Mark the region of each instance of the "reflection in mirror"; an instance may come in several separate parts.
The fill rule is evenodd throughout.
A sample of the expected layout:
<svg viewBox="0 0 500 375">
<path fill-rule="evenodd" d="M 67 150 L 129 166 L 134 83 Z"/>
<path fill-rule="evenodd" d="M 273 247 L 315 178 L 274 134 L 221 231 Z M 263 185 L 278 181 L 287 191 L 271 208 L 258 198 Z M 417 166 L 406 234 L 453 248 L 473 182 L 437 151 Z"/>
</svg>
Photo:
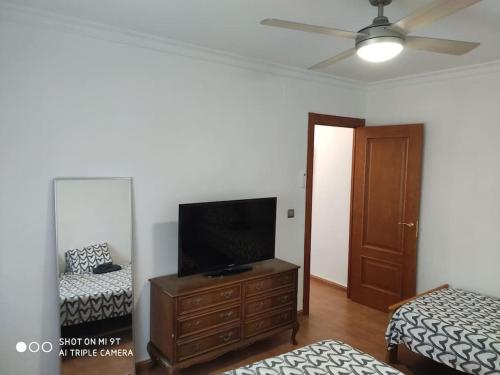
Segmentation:
<svg viewBox="0 0 500 375">
<path fill-rule="evenodd" d="M 132 289 L 132 183 L 131 178 L 71 178 L 54 180 L 55 195 L 56 241 L 59 269 L 60 320 L 61 326 L 61 374 L 134 374 L 132 323 L 133 298 Z"/>
</svg>

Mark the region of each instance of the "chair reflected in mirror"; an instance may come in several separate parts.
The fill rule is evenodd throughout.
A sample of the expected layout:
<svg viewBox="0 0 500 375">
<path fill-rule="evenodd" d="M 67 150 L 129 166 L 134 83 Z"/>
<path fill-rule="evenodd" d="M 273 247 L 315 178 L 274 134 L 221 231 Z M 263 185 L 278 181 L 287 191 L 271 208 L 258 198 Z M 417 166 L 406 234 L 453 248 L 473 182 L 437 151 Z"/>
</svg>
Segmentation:
<svg viewBox="0 0 500 375">
<path fill-rule="evenodd" d="M 59 268 L 59 285 L 61 336 L 60 342 L 61 374 L 134 374 L 132 322 L 133 303 L 132 265 L 132 180 L 128 178 L 59 178 L 54 181 L 55 199 L 56 243 Z"/>
</svg>

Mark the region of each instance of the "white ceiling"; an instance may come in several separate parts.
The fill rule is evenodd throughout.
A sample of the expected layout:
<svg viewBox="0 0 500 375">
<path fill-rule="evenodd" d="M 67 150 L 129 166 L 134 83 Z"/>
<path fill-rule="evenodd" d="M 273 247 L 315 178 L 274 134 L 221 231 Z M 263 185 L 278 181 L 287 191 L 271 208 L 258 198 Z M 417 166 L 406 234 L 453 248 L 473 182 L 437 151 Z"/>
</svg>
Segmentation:
<svg viewBox="0 0 500 375">
<path fill-rule="evenodd" d="M 261 26 L 258 22 L 265 18 L 278 18 L 350 30 L 357 30 L 369 24 L 376 13 L 376 8 L 370 6 L 368 0 L 8 0 L 10 4 L 25 6 L 153 35 L 157 37 L 168 38 L 267 61 L 305 68 L 353 46 L 353 41 L 333 37 Z M 416 35 L 481 42 L 481 46 L 467 55 L 457 57 L 416 51 L 405 51 L 392 61 L 380 64 L 371 64 L 354 57 L 332 66 L 327 72 L 334 75 L 362 81 L 375 81 L 492 61 L 500 60 L 500 44 L 497 39 L 500 32 L 500 0 L 484 0 L 479 3 L 414 33 Z M 395 0 L 386 9 L 386 15 L 394 22 L 429 2 L 429 0 Z"/>
</svg>

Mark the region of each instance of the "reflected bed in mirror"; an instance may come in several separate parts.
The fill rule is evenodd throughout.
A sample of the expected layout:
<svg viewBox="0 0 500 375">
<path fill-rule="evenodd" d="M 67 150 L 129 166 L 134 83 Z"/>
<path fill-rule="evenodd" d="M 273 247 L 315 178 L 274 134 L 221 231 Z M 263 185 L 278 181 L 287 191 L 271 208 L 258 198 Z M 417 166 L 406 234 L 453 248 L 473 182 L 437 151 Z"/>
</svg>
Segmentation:
<svg viewBox="0 0 500 375">
<path fill-rule="evenodd" d="M 61 333 L 61 374 L 134 374 L 133 340 L 132 333 L 133 292 L 132 275 L 132 178 L 59 178 L 54 180 L 55 198 L 56 244 L 59 269 L 59 290 Z"/>
</svg>

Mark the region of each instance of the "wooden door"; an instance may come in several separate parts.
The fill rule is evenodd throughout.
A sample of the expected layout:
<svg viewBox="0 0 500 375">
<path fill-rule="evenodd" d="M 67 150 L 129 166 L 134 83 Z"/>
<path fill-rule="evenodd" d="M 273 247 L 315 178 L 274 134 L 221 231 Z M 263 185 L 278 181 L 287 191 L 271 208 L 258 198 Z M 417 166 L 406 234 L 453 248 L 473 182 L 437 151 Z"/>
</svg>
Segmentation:
<svg viewBox="0 0 500 375">
<path fill-rule="evenodd" d="M 354 168 L 353 172 L 349 277 L 349 297 L 354 301 L 385 311 L 389 305 L 414 295 L 416 291 L 416 265 L 423 133 L 423 124 L 413 125 L 380 126 L 355 129 Z"/>
</svg>

